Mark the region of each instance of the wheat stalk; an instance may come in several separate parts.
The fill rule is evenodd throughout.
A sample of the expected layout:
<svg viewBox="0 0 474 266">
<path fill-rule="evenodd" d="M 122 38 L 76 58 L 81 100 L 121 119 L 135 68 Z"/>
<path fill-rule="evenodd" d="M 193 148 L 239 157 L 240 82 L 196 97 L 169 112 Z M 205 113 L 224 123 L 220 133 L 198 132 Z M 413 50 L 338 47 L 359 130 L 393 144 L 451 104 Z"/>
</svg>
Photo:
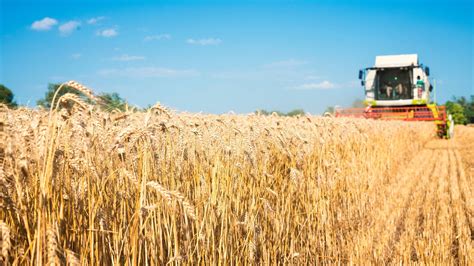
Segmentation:
<svg viewBox="0 0 474 266">
<path fill-rule="evenodd" d="M 433 124 L 325 118 L 314 116 L 295 117 L 227 114 L 222 115 L 175 113 L 160 105 L 146 112 L 129 109 L 111 114 L 99 108 L 93 108 L 85 98 L 93 100 L 94 93 L 88 88 L 69 82 L 82 95 L 68 94 L 54 100 L 55 105 L 65 104 L 88 113 L 64 108 L 49 112 L 25 108 L 7 109 L 1 106 L 0 155 L 0 230 L 2 263 L 33 264 L 108 265 L 119 264 L 152 265 L 175 264 L 291 264 L 313 265 L 326 264 L 433 264 L 437 265 L 468 264 L 471 260 L 472 197 L 474 128 L 458 126 L 454 141 L 435 141 L 432 137 Z"/>
<path fill-rule="evenodd" d="M 66 256 L 66 265 L 71 266 L 77 266 L 81 265 L 80 261 L 76 254 L 72 251 L 68 249 L 65 250 Z"/>
<path fill-rule="evenodd" d="M 9 257 L 9 253 L 11 248 L 11 232 L 9 226 L 2 220 L 0 220 L 0 224 L 1 240 L 1 249 L 0 247 L 2 259 L 5 262 L 7 262 Z"/>
</svg>

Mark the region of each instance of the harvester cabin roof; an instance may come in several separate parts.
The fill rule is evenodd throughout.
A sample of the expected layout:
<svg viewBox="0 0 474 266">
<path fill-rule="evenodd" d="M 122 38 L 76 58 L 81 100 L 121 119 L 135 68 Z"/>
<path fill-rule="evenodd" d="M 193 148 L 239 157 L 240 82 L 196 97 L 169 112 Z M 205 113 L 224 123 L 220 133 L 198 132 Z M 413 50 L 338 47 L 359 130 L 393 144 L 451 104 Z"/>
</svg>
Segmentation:
<svg viewBox="0 0 474 266">
<path fill-rule="evenodd" d="M 399 67 L 414 66 L 418 66 L 419 64 L 418 59 L 418 55 L 416 54 L 407 54 L 405 55 L 394 55 L 376 56 L 375 64 L 374 68 L 388 68 Z"/>
</svg>

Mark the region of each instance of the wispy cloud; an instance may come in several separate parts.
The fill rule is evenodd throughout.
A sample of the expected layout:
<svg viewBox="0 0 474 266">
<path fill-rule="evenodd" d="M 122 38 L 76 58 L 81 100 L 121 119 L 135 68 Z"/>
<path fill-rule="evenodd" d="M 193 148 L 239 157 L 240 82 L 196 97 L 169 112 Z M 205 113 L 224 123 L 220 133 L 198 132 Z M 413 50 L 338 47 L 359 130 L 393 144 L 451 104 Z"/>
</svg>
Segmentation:
<svg viewBox="0 0 474 266">
<path fill-rule="evenodd" d="M 49 30 L 54 26 L 58 24 L 58 22 L 56 19 L 48 17 L 46 17 L 41 20 L 35 21 L 34 21 L 31 26 L 31 29 L 39 31 L 45 31 Z"/>
<path fill-rule="evenodd" d="M 59 26 L 59 31 L 61 35 L 65 36 L 69 35 L 80 27 L 81 23 L 78 21 L 69 21 Z"/>
<path fill-rule="evenodd" d="M 101 16 L 97 17 L 91 18 L 87 20 L 87 24 L 91 24 L 90 25 L 96 24 L 106 18 L 104 16 Z"/>
<path fill-rule="evenodd" d="M 78 59 L 82 57 L 82 54 L 78 53 L 75 53 L 71 55 L 71 58 L 76 59 Z"/>
<path fill-rule="evenodd" d="M 309 62 L 300 60 L 292 59 L 287 59 L 289 60 L 278 61 L 263 65 L 265 66 L 263 67 L 270 68 L 288 68 L 300 66 L 308 64 L 308 63 Z"/>
<path fill-rule="evenodd" d="M 124 54 L 116 57 L 114 57 L 111 59 L 114 61 L 132 61 L 143 60 L 146 58 L 143 56 L 135 56 Z"/>
<path fill-rule="evenodd" d="M 171 35 L 167 34 L 161 34 L 157 35 L 153 35 L 147 36 L 144 38 L 144 41 L 162 40 L 167 40 L 171 39 Z"/>
<path fill-rule="evenodd" d="M 186 43 L 193 45 L 209 46 L 210 45 L 218 45 L 222 43 L 222 40 L 218 38 L 206 38 L 202 39 L 187 39 Z"/>
<path fill-rule="evenodd" d="M 339 86 L 329 81 L 325 80 L 324 81 L 317 83 L 308 83 L 297 86 L 292 89 L 301 90 L 326 90 L 338 88 Z"/>
<path fill-rule="evenodd" d="M 118 35 L 118 30 L 117 30 L 113 28 L 108 28 L 110 29 L 104 29 L 97 32 L 97 35 L 103 37 L 108 38 L 113 37 Z"/>
<path fill-rule="evenodd" d="M 98 74 L 104 77 L 116 77 L 139 78 L 186 78 L 199 76 L 200 74 L 198 71 L 190 69 L 174 69 L 158 67 L 138 67 L 136 68 L 112 69 L 104 69 L 99 71 Z"/>
</svg>

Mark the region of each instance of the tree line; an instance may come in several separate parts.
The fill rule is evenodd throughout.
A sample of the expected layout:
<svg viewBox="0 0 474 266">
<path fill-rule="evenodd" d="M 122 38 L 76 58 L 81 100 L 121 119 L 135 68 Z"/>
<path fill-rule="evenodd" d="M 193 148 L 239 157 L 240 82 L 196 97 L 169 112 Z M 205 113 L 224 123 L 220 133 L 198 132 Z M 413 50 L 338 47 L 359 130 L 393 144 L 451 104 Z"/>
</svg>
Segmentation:
<svg viewBox="0 0 474 266">
<path fill-rule="evenodd" d="M 454 97 L 445 103 L 447 110 L 452 116 L 455 124 L 463 124 L 474 123 L 474 95 L 471 95 L 470 98 L 462 97 Z M 103 106 L 104 110 L 109 111 L 116 110 L 125 111 L 128 102 L 118 94 L 119 93 L 101 93 L 99 96 L 104 104 Z M 15 108 L 19 105 L 15 101 L 13 92 L 3 84 L 0 84 L 0 102 L 11 108 Z M 37 101 L 37 105 L 41 107 L 48 108 L 51 106 L 52 99 L 60 84 L 50 83 L 45 93 L 44 97 Z M 269 115 L 275 113 L 281 116 L 291 116 L 304 115 L 305 111 L 302 109 L 295 109 L 287 113 L 276 110 L 274 111 L 269 111 L 262 109 L 255 112 L 255 113 L 263 115 Z M 87 101 L 88 101 L 87 97 L 71 87 L 65 86 L 58 94 L 59 97 L 67 93 L 72 93 L 77 95 Z M 357 99 L 353 102 L 352 107 L 363 107 L 363 100 Z M 328 107 L 325 112 L 334 113 L 334 108 L 332 107 Z"/>
<path fill-rule="evenodd" d="M 127 104 L 126 100 L 122 98 L 119 94 L 114 92 L 115 93 L 101 93 L 98 97 L 102 100 L 103 104 L 103 109 L 107 111 L 117 110 L 124 111 L 126 108 Z M 36 102 L 37 106 L 45 108 L 50 108 L 55 93 L 61 85 L 61 84 L 50 83 L 45 93 L 44 97 L 40 99 Z M 11 108 L 16 108 L 18 105 L 14 99 L 14 95 L 12 91 L 8 88 L 2 84 L 0 84 L 0 102 L 6 105 Z M 67 93 L 72 93 L 78 96 L 87 102 L 90 101 L 87 97 L 80 92 L 73 88 L 68 86 L 64 86 L 58 93 L 57 98 L 61 97 Z"/>
<path fill-rule="evenodd" d="M 306 112 L 302 109 L 295 109 L 287 113 L 283 112 L 277 110 L 269 111 L 262 109 L 260 109 L 254 112 L 257 114 L 262 115 L 270 115 L 274 113 L 275 113 L 280 116 L 291 116 L 304 115 L 305 113 Z"/>
<path fill-rule="evenodd" d="M 465 97 L 453 97 L 453 99 L 445 103 L 447 111 L 452 115 L 455 124 L 474 124 L 474 95 L 470 95 L 470 99 Z"/>
</svg>

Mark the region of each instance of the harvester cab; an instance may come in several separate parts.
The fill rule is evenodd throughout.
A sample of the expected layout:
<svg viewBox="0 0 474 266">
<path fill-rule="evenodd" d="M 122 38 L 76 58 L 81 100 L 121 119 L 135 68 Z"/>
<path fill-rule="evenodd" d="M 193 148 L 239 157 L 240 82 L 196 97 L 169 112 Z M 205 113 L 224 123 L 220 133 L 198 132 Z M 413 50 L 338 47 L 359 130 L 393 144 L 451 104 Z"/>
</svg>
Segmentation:
<svg viewBox="0 0 474 266">
<path fill-rule="evenodd" d="M 359 78 L 364 89 L 365 93 L 365 102 L 366 108 L 335 108 L 335 117 L 355 117 L 373 119 L 415 121 L 432 121 L 436 124 L 437 130 L 437 135 L 444 138 L 449 138 L 453 136 L 453 130 L 454 124 L 450 116 L 447 116 L 445 106 L 439 106 L 430 100 L 430 93 L 434 90 L 429 79 L 430 71 L 429 67 L 420 65 L 417 54 L 407 54 L 405 55 L 396 55 L 376 56 L 375 65 L 359 71 Z"/>
<path fill-rule="evenodd" d="M 425 105 L 430 103 L 430 94 L 432 87 L 428 78 L 429 74 L 429 68 L 419 64 L 418 55 L 413 54 L 407 55 L 399 55 L 377 56 L 375 62 L 375 66 L 360 70 L 359 75 L 361 82 L 365 89 L 365 94 L 366 98 L 365 103 L 369 106 L 398 106 Z"/>
</svg>

